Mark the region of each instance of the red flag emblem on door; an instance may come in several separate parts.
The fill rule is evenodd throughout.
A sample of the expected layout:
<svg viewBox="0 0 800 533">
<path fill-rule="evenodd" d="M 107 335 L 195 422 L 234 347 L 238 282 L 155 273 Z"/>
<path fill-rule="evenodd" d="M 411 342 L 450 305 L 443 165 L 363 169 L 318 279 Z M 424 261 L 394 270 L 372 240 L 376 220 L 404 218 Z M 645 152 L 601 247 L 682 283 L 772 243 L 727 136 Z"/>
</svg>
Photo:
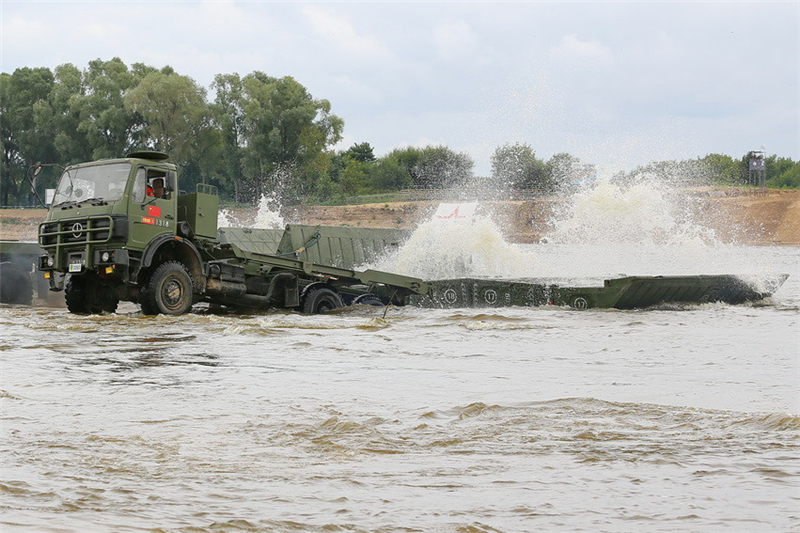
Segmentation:
<svg viewBox="0 0 800 533">
<path fill-rule="evenodd" d="M 147 212 L 148 216 L 155 217 L 160 217 L 161 215 L 161 208 L 158 206 L 150 205 Z"/>
</svg>

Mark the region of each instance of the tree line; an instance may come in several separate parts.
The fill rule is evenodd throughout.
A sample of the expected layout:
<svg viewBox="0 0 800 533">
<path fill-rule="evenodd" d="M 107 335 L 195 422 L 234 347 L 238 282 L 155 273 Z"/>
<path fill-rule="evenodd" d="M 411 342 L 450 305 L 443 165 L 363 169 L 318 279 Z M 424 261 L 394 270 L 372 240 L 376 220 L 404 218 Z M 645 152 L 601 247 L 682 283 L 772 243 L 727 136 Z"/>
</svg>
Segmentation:
<svg viewBox="0 0 800 533">
<path fill-rule="evenodd" d="M 11 73 L 0 73 L 0 132 L 4 152 L 0 169 L 0 205 L 33 205 L 30 168 L 37 163 L 44 167 L 34 180 L 38 191 L 54 187 L 62 167 L 74 163 L 122 156 L 137 149 L 165 151 L 180 170 L 181 189 L 192 191 L 198 182 L 218 186 L 223 199 L 246 203 L 270 192 L 286 202 L 317 201 L 410 188 L 434 189 L 481 185 L 501 190 L 522 189 L 560 190 L 589 177 L 592 169 L 567 153 L 556 154 L 546 161 L 537 157 L 530 144 L 518 143 L 499 146 L 491 157 L 492 174 L 488 177 L 475 177 L 472 157 L 444 146 L 401 147 L 377 158 L 369 142 L 360 142 L 345 150 L 333 149 L 341 140 L 345 121 L 333 113 L 330 101 L 315 97 L 292 77 L 277 78 L 258 71 L 245 75 L 217 74 L 210 88 L 214 96 L 188 76 L 180 75 L 169 66 L 159 69 L 138 62 L 128 66 L 118 58 L 93 60 L 83 70 L 69 63 L 54 68 L 20 68 Z M 712 153 L 696 160 L 654 163 L 618 177 L 629 179 L 647 173 L 676 175 L 676 170 L 700 182 L 735 185 L 747 183 L 747 160 Z M 772 155 L 767 160 L 768 186 L 800 188 L 800 163 Z"/>
</svg>

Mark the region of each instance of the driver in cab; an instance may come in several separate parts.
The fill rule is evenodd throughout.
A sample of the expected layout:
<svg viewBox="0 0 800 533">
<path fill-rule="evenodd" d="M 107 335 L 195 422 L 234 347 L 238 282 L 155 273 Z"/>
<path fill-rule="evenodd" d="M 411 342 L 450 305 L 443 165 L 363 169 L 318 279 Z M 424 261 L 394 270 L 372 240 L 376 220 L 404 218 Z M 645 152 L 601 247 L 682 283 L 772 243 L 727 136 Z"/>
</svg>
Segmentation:
<svg viewBox="0 0 800 533">
<path fill-rule="evenodd" d="M 164 178 L 154 178 L 150 183 L 146 190 L 146 195 L 149 197 L 159 198 L 163 199 L 166 198 L 164 182 Z"/>
</svg>

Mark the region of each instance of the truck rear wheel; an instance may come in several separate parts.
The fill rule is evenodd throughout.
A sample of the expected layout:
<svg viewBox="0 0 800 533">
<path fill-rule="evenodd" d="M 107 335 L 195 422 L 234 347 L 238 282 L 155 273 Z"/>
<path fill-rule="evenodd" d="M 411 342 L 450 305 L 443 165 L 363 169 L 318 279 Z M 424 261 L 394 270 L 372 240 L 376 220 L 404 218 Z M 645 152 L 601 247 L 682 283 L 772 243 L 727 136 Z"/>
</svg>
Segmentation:
<svg viewBox="0 0 800 533">
<path fill-rule="evenodd" d="M 103 282 L 98 276 L 88 273 L 80 276 L 70 276 L 67 282 L 65 290 L 65 299 L 68 310 L 72 313 L 84 314 L 115 313 L 119 301 L 114 292 L 114 287 Z"/>
<path fill-rule="evenodd" d="M 305 296 L 303 303 L 303 312 L 314 314 L 322 313 L 343 307 L 342 301 L 338 294 L 329 288 L 323 287 L 318 287 L 310 290 Z"/>
<path fill-rule="evenodd" d="M 190 274 L 184 265 L 176 261 L 168 261 L 157 267 L 140 293 L 139 300 L 143 313 L 149 315 L 163 314 L 170 315 L 178 315 L 186 313 L 191 309 L 193 302 L 193 282 Z"/>
<path fill-rule="evenodd" d="M 351 305 L 385 306 L 388 303 L 378 295 L 368 293 L 357 296 L 353 301 Z"/>
</svg>

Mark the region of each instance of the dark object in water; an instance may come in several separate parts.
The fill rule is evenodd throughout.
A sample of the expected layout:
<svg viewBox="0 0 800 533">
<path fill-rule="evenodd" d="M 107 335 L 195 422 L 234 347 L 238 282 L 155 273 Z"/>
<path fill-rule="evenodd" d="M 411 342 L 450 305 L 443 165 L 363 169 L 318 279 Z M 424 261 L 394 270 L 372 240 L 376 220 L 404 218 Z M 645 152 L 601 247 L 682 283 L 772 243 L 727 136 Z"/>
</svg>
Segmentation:
<svg viewBox="0 0 800 533">
<path fill-rule="evenodd" d="M 735 304 L 763 299 L 772 295 L 789 276 L 783 274 L 762 283 L 762 287 L 757 288 L 738 277 L 730 275 L 650 276 L 634 276 L 604 280 L 603 286 L 575 287 L 560 286 L 555 281 L 546 279 L 498 280 L 470 278 L 432 281 L 427 282 L 431 288 L 427 294 L 409 296 L 406 303 L 429 308 L 453 308 L 561 305 L 579 309 L 596 308 L 613 308 L 624 309 L 643 308 L 664 303 L 697 303 L 720 302 Z"/>
<path fill-rule="evenodd" d="M 0 240 L 0 303 L 31 305 L 34 295 L 34 290 L 39 296 L 48 294 L 47 285 L 36 270 L 36 266 L 39 255 L 44 251 L 35 243 L 4 240 Z"/>
</svg>

